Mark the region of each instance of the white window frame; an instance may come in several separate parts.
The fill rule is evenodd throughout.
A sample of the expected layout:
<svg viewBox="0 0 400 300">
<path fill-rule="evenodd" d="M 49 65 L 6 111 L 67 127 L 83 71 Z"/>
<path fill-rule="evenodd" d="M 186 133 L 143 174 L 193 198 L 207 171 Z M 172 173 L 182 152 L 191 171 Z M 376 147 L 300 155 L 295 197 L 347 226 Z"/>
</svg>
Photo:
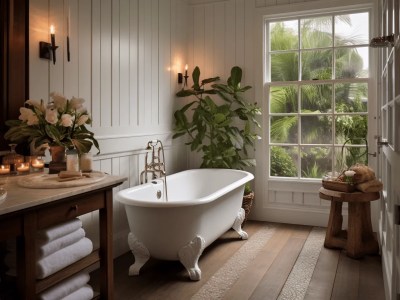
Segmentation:
<svg viewBox="0 0 400 300">
<path fill-rule="evenodd" d="M 257 165 L 254 171 L 255 177 L 255 191 L 257 199 L 253 205 L 251 217 L 257 220 L 265 220 L 273 222 L 278 222 L 311 225 L 316 226 L 326 226 L 327 218 L 329 211 L 329 203 L 320 200 L 318 196 L 318 190 L 321 186 L 321 180 L 308 180 L 269 178 L 268 141 L 264 138 L 256 144 L 255 157 L 257 161 Z M 260 135 L 264 137 L 270 131 L 266 116 L 269 108 L 265 96 L 268 92 L 265 84 L 266 80 L 265 67 L 265 20 L 273 18 L 286 18 L 297 17 L 301 15 L 331 13 L 336 11 L 370 9 L 371 16 L 370 23 L 371 37 L 379 35 L 378 26 L 377 5 L 376 0 L 317 0 L 281 5 L 273 5 L 266 7 L 256 8 L 254 12 L 253 35 L 246 40 L 254 42 L 254 56 L 249 56 L 249 68 L 253 69 L 254 96 L 257 102 L 261 103 L 263 115 L 259 120 L 262 126 Z M 372 100 L 370 106 L 375 106 L 377 85 L 376 71 L 379 63 L 376 51 L 370 51 L 369 65 L 370 73 L 370 86 L 368 98 Z M 376 143 L 372 143 L 377 132 L 376 122 L 377 114 L 377 108 L 369 109 L 368 122 L 369 126 L 368 130 L 369 152 L 376 152 Z M 374 170 L 376 166 L 376 158 L 369 157 L 369 163 Z M 285 193 L 285 199 L 278 198 L 278 193 L 280 198 Z"/>
<path fill-rule="evenodd" d="M 271 82 L 270 74 L 269 29 L 267 23 L 272 22 L 315 17 L 331 16 L 333 20 L 336 15 L 351 14 L 369 12 L 370 26 L 369 35 L 372 36 L 372 28 L 371 24 L 373 15 L 370 7 L 358 8 L 350 8 L 344 7 L 342 8 L 328 9 L 317 13 L 308 11 L 272 16 L 264 17 L 263 25 L 264 29 L 264 49 L 263 53 L 264 93 L 263 98 L 265 103 L 263 116 L 264 122 L 268 129 L 263 136 L 266 142 L 266 151 L 268 162 L 267 175 L 268 181 L 282 181 L 311 182 L 320 181 L 320 179 L 312 178 L 301 178 L 301 159 L 300 154 L 297 161 L 298 177 L 279 177 L 270 175 L 270 146 L 294 146 L 300 149 L 304 146 L 308 148 L 313 147 L 328 147 L 332 149 L 332 170 L 335 163 L 334 154 L 335 150 L 343 144 L 335 144 L 335 117 L 342 115 L 364 115 L 368 116 L 373 104 L 371 100 L 371 75 L 374 70 L 371 70 L 371 51 L 369 51 L 369 63 L 368 78 L 353 78 L 339 79 L 317 80 L 301 80 L 301 53 L 304 49 L 301 48 L 300 41 L 297 49 L 278 51 L 283 53 L 288 52 L 298 52 L 298 59 L 299 79 L 296 81 L 285 81 L 281 82 L 277 81 Z M 297 86 L 299 92 L 298 111 L 292 115 L 298 115 L 298 143 L 270 143 L 270 133 L 269 118 L 272 116 L 287 116 L 287 113 L 270 113 L 269 108 L 269 91 L 271 86 L 280 86 L 286 86 L 290 85 Z M 353 112 L 339 113 L 335 112 L 335 92 L 334 85 L 338 83 L 366 83 L 368 86 L 368 101 L 367 112 Z M 301 113 L 300 100 L 301 94 L 300 90 L 301 86 L 312 84 L 332 84 L 332 97 L 333 101 L 332 112 L 328 113 Z M 322 115 L 331 116 L 333 125 L 332 130 L 332 144 L 301 144 L 301 116 L 320 116 Z M 343 46 L 337 47 L 333 44 L 328 47 L 314 48 L 305 50 L 332 50 L 332 73 L 334 78 L 335 66 L 335 49 L 348 47 L 349 48 L 368 47 L 370 44 L 361 44 L 354 46 Z M 300 39 L 300 25 L 298 28 L 298 35 Z M 372 123 L 368 120 L 368 127 Z"/>
</svg>

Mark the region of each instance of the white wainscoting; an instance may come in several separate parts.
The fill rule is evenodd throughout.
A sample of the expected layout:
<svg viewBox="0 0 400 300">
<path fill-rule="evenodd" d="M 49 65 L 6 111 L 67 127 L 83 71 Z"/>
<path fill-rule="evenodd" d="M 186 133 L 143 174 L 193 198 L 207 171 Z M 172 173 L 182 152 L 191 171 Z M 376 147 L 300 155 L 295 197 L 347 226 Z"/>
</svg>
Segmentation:
<svg viewBox="0 0 400 300">
<path fill-rule="evenodd" d="M 140 174 L 144 169 L 145 155 L 146 151 L 142 150 L 127 152 L 102 157 L 94 161 L 94 169 L 103 171 L 109 174 L 123 176 L 129 178 L 124 183 L 113 190 L 114 195 L 121 190 L 133 186 L 138 185 L 140 181 Z M 113 213 L 114 245 L 114 256 L 116 257 L 129 251 L 127 239 L 129 228 L 125 211 L 124 205 L 116 201 L 114 196 Z M 166 159 L 166 166 L 169 174 L 184 170 L 187 166 L 186 149 L 175 143 L 173 144 L 164 146 Z M 98 236 L 98 212 L 82 216 L 83 223 L 88 236 L 94 243 L 96 247 L 99 243 Z"/>
<path fill-rule="evenodd" d="M 187 59 L 188 29 L 187 31 L 188 3 L 183 0 L 30 0 L 29 52 L 30 98 L 48 101 L 50 92 L 57 91 L 69 98 L 73 96 L 85 98 L 85 104 L 93 119 L 92 129 L 100 144 L 101 154 L 95 157 L 95 169 L 116 175 L 126 176 L 128 180 L 114 191 L 138 184 L 138 176 L 144 165 L 144 148 L 150 139 L 162 139 L 166 149 L 167 174 L 187 168 L 186 148 L 182 142 L 172 141 L 173 112 L 182 101 L 176 99 L 175 92 L 182 87 L 177 84 L 177 73 L 182 71 Z M 114 233 L 115 257 L 128 250 L 126 239 L 128 228 L 124 209 L 114 200 Z M 49 28 L 52 23 L 55 27 L 56 53 L 56 65 L 51 61 L 39 58 L 39 41 L 50 41 Z M 83 217 L 88 234 L 97 244 L 97 214 L 93 213 Z M 69 30 L 71 60 L 67 62 L 67 45 L 66 38 Z M 68 30 L 68 15 L 70 26 Z"/>
</svg>

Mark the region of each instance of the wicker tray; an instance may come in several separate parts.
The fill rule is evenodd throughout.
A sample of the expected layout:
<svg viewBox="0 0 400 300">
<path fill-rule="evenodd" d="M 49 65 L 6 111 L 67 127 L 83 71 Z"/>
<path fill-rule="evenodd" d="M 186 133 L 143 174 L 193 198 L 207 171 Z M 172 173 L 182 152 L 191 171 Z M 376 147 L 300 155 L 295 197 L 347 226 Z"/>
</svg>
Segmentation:
<svg viewBox="0 0 400 300">
<path fill-rule="evenodd" d="M 356 189 L 356 187 L 347 183 L 338 181 L 330 181 L 322 180 L 322 186 L 326 189 L 343 192 L 354 192 Z"/>
</svg>

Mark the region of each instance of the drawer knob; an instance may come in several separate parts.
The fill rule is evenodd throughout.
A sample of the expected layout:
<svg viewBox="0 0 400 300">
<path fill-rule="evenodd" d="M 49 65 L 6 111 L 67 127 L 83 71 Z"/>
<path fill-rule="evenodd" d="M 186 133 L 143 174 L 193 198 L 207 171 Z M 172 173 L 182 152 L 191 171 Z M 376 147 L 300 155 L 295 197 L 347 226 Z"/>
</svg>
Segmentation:
<svg viewBox="0 0 400 300">
<path fill-rule="evenodd" d="M 78 210 L 78 206 L 76 203 L 75 205 L 71 206 L 71 210 L 73 210 L 77 211 Z"/>
</svg>

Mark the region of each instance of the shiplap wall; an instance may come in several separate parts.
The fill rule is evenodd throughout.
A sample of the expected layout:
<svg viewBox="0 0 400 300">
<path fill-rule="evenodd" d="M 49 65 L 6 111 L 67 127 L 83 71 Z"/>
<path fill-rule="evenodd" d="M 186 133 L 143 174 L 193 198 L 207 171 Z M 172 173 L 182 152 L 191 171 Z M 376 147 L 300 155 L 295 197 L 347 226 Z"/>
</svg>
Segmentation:
<svg viewBox="0 0 400 300">
<path fill-rule="evenodd" d="M 172 173 L 187 168 L 186 149 L 181 143 L 172 141 L 172 116 L 177 104 L 174 94 L 180 88 L 177 83 L 177 73 L 182 72 L 187 56 L 187 3 L 182 0 L 30 0 L 30 98 L 48 100 L 50 92 L 57 91 L 68 97 L 79 96 L 86 100 L 85 104 L 92 116 L 93 122 L 92 129 L 100 144 L 101 154 L 95 157 L 95 169 L 115 175 L 125 176 L 129 179 L 114 191 L 138 184 L 139 175 L 144 166 L 144 149 L 148 140 L 159 139 L 163 141 L 166 153 L 167 172 Z M 114 200 L 114 234 L 115 256 L 128 250 L 127 242 L 128 226 L 123 206 Z M 55 65 L 50 61 L 39 58 L 39 41 L 49 41 L 49 25 L 54 23 L 56 43 L 59 47 L 56 53 L 57 60 Z M 97 245 L 97 212 L 82 217 L 86 231 Z M 69 30 L 71 61 L 67 61 L 66 41 L 68 15 L 71 21 Z"/>
<path fill-rule="evenodd" d="M 221 76 L 225 81 L 229 75 L 230 68 L 235 65 L 242 67 L 244 74 L 244 83 L 253 87 L 247 94 L 247 99 L 253 99 L 266 111 L 267 104 L 263 102 L 263 52 L 262 19 L 262 15 L 281 14 L 305 10 L 312 10 L 316 8 L 342 6 L 352 4 L 358 4 L 369 1 L 357 0 L 350 3 L 338 0 L 198 0 L 189 0 L 190 6 L 190 25 L 188 61 L 191 66 L 199 65 L 204 76 Z M 328 218 L 330 202 L 319 199 L 318 192 L 320 182 L 297 183 L 297 182 L 268 181 L 268 158 L 266 154 L 266 138 L 256 144 L 255 156 L 257 160 L 257 165 L 255 169 L 255 186 L 256 196 L 250 217 L 254 219 L 279 222 L 326 226 Z M 268 120 L 265 116 L 260 120 L 263 125 L 262 136 L 267 138 L 268 134 L 267 129 Z M 200 160 L 198 156 L 190 154 L 190 166 L 197 166 Z"/>
</svg>

